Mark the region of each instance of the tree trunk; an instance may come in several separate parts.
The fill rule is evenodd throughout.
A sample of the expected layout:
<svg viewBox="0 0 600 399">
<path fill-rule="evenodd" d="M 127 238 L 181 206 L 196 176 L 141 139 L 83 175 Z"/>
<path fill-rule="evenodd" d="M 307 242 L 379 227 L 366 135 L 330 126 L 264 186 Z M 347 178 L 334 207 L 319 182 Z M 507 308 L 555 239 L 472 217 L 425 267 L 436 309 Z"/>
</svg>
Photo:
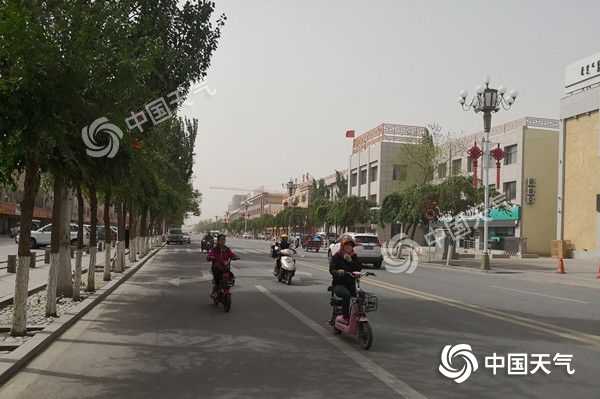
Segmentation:
<svg viewBox="0 0 600 399">
<path fill-rule="evenodd" d="M 73 297 L 73 282 L 70 250 L 71 232 L 70 223 L 72 211 L 73 195 L 72 189 L 65 186 L 64 192 L 63 205 L 62 222 L 60 226 L 59 262 L 57 272 L 57 295 L 62 295 L 66 297 Z"/>
<path fill-rule="evenodd" d="M 75 277 L 73 283 L 73 300 L 78 301 L 81 299 L 80 290 L 81 292 L 82 269 L 82 265 L 83 249 L 79 248 L 76 252 L 75 273 Z"/>
<path fill-rule="evenodd" d="M 46 311 L 46 317 L 57 317 L 56 298 L 57 300 L 56 287 L 56 274 L 59 254 L 56 252 L 50 252 L 50 264 L 48 278 L 47 290 Z"/>
<path fill-rule="evenodd" d="M 137 233 L 136 235 L 137 223 L 137 219 L 135 215 L 135 208 L 132 202 L 129 208 L 129 249 L 130 253 L 129 258 L 132 263 L 137 261 L 137 248 L 136 241 Z"/>
<path fill-rule="evenodd" d="M 142 210 L 140 224 L 140 258 L 144 257 L 146 254 L 146 248 L 145 248 L 147 232 L 147 218 L 148 208 L 145 206 Z"/>
<path fill-rule="evenodd" d="M 63 203 L 65 187 L 61 182 L 61 179 L 55 176 L 54 187 L 54 197 L 52 213 L 52 227 L 50 253 L 50 263 L 47 288 L 46 311 L 46 316 L 57 316 L 56 304 L 58 257 L 59 252 L 60 234 L 56 227 L 61 224 L 62 214 L 64 207 Z"/>
<path fill-rule="evenodd" d="M 24 188 L 24 195 L 21 204 L 20 231 L 18 249 L 18 262 L 13 303 L 14 307 L 11 336 L 23 336 L 27 334 L 26 326 L 27 318 L 27 305 L 29 274 L 30 252 L 31 231 L 33 212 L 35 204 L 35 198 L 39 189 L 40 175 L 37 159 L 32 154 L 28 154 L 26 160 Z"/>
<path fill-rule="evenodd" d="M 115 268 L 115 272 L 119 273 L 123 272 L 124 266 L 123 259 L 124 261 L 124 236 L 125 230 L 124 225 L 124 221 L 123 202 L 119 200 L 117 203 L 117 219 L 118 233 L 116 245 Z"/>
<path fill-rule="evenodd" d="M 81 277 L 82 273 L 83 240 L 85 232 L 83 227 L 84 217 L 84 202 L 81 187 L 81 182 L 76 182 L 76 188 L 78 219 L 77 253 L 76 255 L 75 270 L 75 278 L 73 284 L 73 299 L 77 301 L 80 300 Z"/>
<path fill-rule="evenodd" d="M 97 216 L 98 206 L 96 188 L 95 183 L 91 183 L 89 187 L 90 195 L 91 220 L 90 244 L 90 256 L 88 270 L 87 286 L 86 289 L 89 293 L 95 291 L 95 272 L 97 244 Z"/>
<path fill-rule="evenodd" d="M 109 188 L 105 192 L 104 215 L 104 222 L 106 233 L 106 241 L 105 262 L 103 280 L 106 281 L 111 281 L 110 267 L 111 239 L 112 235 L 112 231 L 110 227 L 110 200 L 111 192 Z"/>
</svg>

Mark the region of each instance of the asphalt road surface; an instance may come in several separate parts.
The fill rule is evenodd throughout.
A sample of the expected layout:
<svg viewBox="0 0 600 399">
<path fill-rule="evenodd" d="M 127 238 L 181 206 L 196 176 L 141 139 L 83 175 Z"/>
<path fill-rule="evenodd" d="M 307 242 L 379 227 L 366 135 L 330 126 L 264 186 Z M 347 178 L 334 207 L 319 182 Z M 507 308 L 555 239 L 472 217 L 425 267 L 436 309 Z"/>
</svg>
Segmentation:
<svg viewBox="0 0 600 399">
<path fill-rule="evenodd" d="M 298 251 L 298 272 L 291 286 L 282 285 L 272 275 L 273 262 L 266 242 L 229 239 L 228 244 L 243 258 L 233 264 L 236 276 L 231 313 L 226 313 L 209 300 L 211 271 L 200 249 L 199 237 L 190 245 L 166 247 L 119 288 L 0 389 L 0 398 L 249 398 L 321 398 L 326 397 L 365 398 L 592 398 L 600 396 L 600 297 L 597 290 L 520 280 L 517 275 L 495 275 L 448 269 L 421 263 L 413 274 L 376 270 L 377 277 L 362 279 L 362 288 L 379 296 L 379 310 L 368 314 L 374 334 L 374 344 L 368 352 L 361 349 L 355 336 L 335 336 L 325 321 L 330 314 L 328 287 L 327 254 Z M 445 346 L 470 345 L 470 351 L 463 347 L 445 364 L 466 379 L 459 384 L 439 371 Z M 549 374 L 539 367 L 541 362 Z"/>
</svg>

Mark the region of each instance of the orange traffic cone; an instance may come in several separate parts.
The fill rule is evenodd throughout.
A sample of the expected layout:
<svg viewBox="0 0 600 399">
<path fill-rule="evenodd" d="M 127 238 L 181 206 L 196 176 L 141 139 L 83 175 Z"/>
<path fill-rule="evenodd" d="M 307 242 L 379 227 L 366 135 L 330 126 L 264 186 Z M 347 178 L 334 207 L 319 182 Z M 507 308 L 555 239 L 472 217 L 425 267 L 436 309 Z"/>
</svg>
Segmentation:
<svg viewBox="0 0 600 399">
<path fill-rule="evenodd" d="M 556 273 L 559 274 L 566 274 L 564 267 L 564 265 L 563 258 L 559 258 L 558 261 L 558 267 Z"/>
<path fill-rule="evenodd" d="M 597 271 L 597 275 L 596 278 L 600 278 L 600 266 L 599 266 Z"/>
</svg>

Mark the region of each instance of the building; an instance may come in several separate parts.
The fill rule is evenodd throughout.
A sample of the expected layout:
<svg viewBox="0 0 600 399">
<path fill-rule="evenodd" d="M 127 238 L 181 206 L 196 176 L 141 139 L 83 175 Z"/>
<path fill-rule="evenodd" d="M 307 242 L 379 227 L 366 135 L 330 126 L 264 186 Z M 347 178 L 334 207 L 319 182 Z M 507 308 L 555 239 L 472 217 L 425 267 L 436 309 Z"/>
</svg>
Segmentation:
<svg viewBox="0 0 600 399">
<path fill-rule="evenodd" d="M 556 227 L 556 200 L 558 187 L 555 181 L 558 174 L 559 121 L 555 119 L 524 117 L 517 120 L 493 127 L 490 132 L 490 150 L 501 148 L 506 156 L 498 163 L 492 157 L 487 166 L 489 170 L 489 185 L 505 195 L 506 199 L 512 205 L 507 212 L 496 209 L 491 205 L 488 223 L 490 240 L 501 247 L 503 237 L 526 238 L 525 250 L 530 253 L 549 254 Z M 484 132 L 479 132 L 451 142 L 462 151 L 455 151 L 449 158 L 438 165 L 436 179 L 443 179 L 452 174 L 473 174 L 473 163 L 467 152 L 468 148 L 476 144 L 479 148 L 483 149 Z M 471 219 L 467 216 L 469 228 L 474 228 L 471 236 L 478 244 L 479 248 L 483 248 L 483 243 L 479 241 L 479 237 L 483 237 L 483 222 L 478 217 L 479 211 L 474 211 Z M 481 184 L 486 165 L 480 157 L 478 169 L 478 179 Z"/>
<path fill-rule="evenodd" d="M 349 160 L 348 179 L 348 194 L 373 200 L 379 205 L 386 196 L 397 190 L 399 181 L 401 177 L 397 163 L 400 146 L 419 143 L 427 132 L 425 127 L 383 123 L 357 137 L 353 141 L 352 153 Z M 363 232 L 377 230 L 380 240 L 385 241 L 392 237 L 392 225 L 383 229 L 373 226 L 357 226 L 358 232 Z"/>
<path fill-rule="evenodd" d="M 567 66 L 565 76 L 565 95 L 560 101 L 559 168 L 558 183 L 556 239 L 570 241 L 571 255 L 576 258 L 600 258 L 600 180 L 598 176 L 600 169 L 600 119 L 599 115 L 600 105 L 600 52 Z"/>
</svg>

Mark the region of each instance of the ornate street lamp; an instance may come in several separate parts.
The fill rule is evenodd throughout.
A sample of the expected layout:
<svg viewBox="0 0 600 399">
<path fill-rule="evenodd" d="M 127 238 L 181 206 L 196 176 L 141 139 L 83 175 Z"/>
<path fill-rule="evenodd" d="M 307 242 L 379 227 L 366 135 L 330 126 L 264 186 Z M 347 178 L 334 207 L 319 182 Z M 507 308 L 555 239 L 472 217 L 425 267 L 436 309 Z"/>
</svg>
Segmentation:
<svg viewBox="0 0 600 399">
<path fill-rule="evenodd" d="M 290 179 L 286 184 L 282 184 L 282 186 L 287 188 L 288 189 L 289 197 L 290 197 L 293 195 L 294 191 L 297 187 L 297 185 L 290 177 Z"/>
<path fill-rule="evenodd" d="M 248 206 L 253 204 L 250 201 L 246 200 L 245 200 L 240 203 L 240 204 L 245 207 L 244 220 L 244 233 L 248 232 L 247 231 L 247 227 L 248 211 Z"/>
<path fill-rule="evenodd" d="M 506 92 L 506 88 L 493 89 L 489 88 L 490 79 L 488 75 L 484 81 L 486 87 L 480 86 L 476 88 L 476 94 L 469 103 L 466 100 L 468 93 L 465 89 L 460 93 L 459 102 L 465 111 L 473 109 L 476 113 L 483 112 L 484 130 L 484 164 L 485 168 L 484 179 L 484 251 L 481 268 L 483 270 L 490 270 L 488 246 L 488 226 L 489 204 L 489 173 L 488 162 L 490 153 L 489 146 L 489 135 L 491 127 L 491 114 L 499 111 L 501 107 L 506 110 L 510 109 L 517 97 L 518 92 L 515 90 L 510 91 L 506 97 L 504 96 Z"/>
</svg>

